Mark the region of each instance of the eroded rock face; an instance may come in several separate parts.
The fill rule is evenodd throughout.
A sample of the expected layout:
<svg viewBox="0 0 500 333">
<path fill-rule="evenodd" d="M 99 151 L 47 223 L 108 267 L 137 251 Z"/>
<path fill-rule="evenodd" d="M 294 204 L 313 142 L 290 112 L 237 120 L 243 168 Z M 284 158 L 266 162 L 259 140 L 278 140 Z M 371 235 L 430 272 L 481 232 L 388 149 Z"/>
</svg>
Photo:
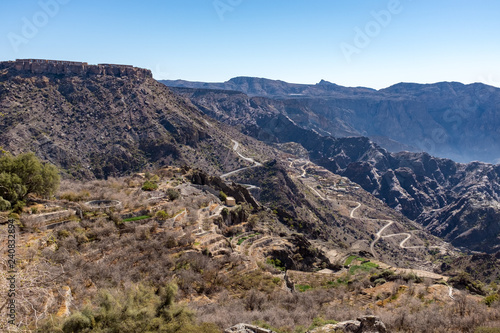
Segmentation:
<svg viewBox="0 0 500 333">
<path fill-rule="evenodd" d="M 335 324 L 329 324 L 322 327 L 316 328 L 308 333 L 324 333 L 333 332 L 356 333 L 386 333 L 387 331 L 385 324 L 376 316 L 369 315 L 357 318 L 357 320 L 351 320 L 342 322 Z"/>
<path fill-rule="evenodd" d="M 64 75 L 79 75 L 83 76 L 96 75 L 108 75 L 121 77 L 124 76 L 131 76 L 139 78 L 148 78 L 152 77 L 151 71 L 147 69 L 139 68 L 128 65 L 107 64 L 91 65 L 85 62 L 78 62 L 60 61 L 40 59 L 19 59 L 15 61 L 1 62 L 0 65 L 0 69 L 7 69 L 14 72 L 17 74 L 25 73 L 26 74 L 41 74 Z"/>
<path fill-rule="evenodd" d="M 211 176 L 200 170 L 193 170 L 190 177 L 193 184 L 200 185 L 207 185 L 219 191 L 222 191 L 226 194 L 235 198 L 236 202 L 246 202 L 255 207 L 259 207 L 258 202 L 252 196 L 247 189 L 240 185 L 232 183 L 232 186 L 228 186 L 220 177 L 215 176 Z"/>
</svg>

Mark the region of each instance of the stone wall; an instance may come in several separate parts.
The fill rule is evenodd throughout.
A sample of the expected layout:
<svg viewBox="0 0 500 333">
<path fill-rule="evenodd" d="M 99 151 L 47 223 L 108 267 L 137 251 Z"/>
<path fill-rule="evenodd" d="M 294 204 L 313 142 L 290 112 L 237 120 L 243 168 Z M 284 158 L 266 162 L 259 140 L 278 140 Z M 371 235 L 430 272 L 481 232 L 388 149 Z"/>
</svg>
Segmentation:
<svg viewBox="0 0 500 333">
<path fill-rule="evenodd" d="M 105 64 L 91 65 L 85 62 L 75 62 L 39 59 L 18 59 L 15 61 L 0 62 L 0 70 L 5 69 L 11 70 L 19 73 L 32 74 L 75 75 L 83 76 L 100 75 L 108 75 L 121 77 L 124 76 L 130 76 L 140 78 L 145 78 L 152 77 L 151 71 L 147 69 L 139 68 L 128 65 Z"/>
<path fill-rule="evenodd" d="M 39 214 L 35 214 L 23 217 L 24 221 L 28 222 L 31 224 L 39 225 L 50 224 L 50 223 L 55 221 L 64 219 L 69 218 L 72 216 L 76 215 L 76 211 L 71 209 L 65 209 L 67 210 L 63 210 L 54 212 Z"/>
</svg>

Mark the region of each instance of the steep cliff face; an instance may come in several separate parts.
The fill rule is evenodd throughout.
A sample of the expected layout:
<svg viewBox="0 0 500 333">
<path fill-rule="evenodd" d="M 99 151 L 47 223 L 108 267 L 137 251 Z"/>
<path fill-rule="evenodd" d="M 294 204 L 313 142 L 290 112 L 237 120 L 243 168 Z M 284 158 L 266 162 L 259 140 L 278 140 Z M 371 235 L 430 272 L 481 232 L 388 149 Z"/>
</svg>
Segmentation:
<svg viewBox="0 0 500 333">
<path fill-rule="evenodd" d="M 6 69 L 11 72 L 11 75 L 20 75 L 41 74 L 64 75 L 72 76 L 76 75 L 80 76 L 101 75 L 107 75 L 119 77 L 126 76 L 145 79 L 153 77 L 151 71 L 147 69 L 134 67 L 129 65 L 106 64 L 90 65 L 85 62 L 78 62 L 62 61 L 38 59 L 19 59 L 15 61 L 0 62 L 0 70 Z"/>
<path fill-rule="evenodd" d="M 465 246 L 473 250 L 493 252 L 500 250 L 500 222 L 496 217 L 500 211 L 500 188 L 499 167 L 490 164 L 475 162 L 467 164 L 460 164 L 448 159 L 437 158 L 425 153 L 390 153 L 365 137 L 334 138 L 303 127 L 284 112 L 284 101 L 276 101 L 263 98 L 250 98 L 234 92 L 225 94 L 221 91 L 211 94 L 209 90 L 198 90 L 176 89 L 175 91 L 188 97 L 204 112 L 222 121 L 230 123 L 239 123 L 242 132 L 269 143 L 297 142 L 307 150 L 311 160 L 333 172 L 347 177 L 384 201 L 391 207 L 402 212 L 406 216 L 421 223 L 431 231 L 458 246 Z"/>
<path fill-rule="evenodd" d="M 251 149 L 260 151 L 256 155 L 265 153 L 264 145 L 243 136 L 235 130 L 220 124 L 205 116 L 188 101 L 171 93 L 168 88 L 151 78 L 148 71 L 129 67 L 117 68 L 113 67 L 66 64 L 41 64 L 45 69 L 40 69 L 34 64 L 22 69 L 15 68 L 16 62 L 11 62 L 0 69 L 0 145 L 3 149 L 16 153 L 31 151 L 61 167 L 68 174 L 79 178 L 105 177 L 117 175 L 155 165 L 172 164 L 197 166 L 215 174 L 236 169 L 244 163 L 232 149 L 232 138 L 239 140 L 241 144 L 250 143 Z M 76 66 L 84 72 L 72 73 L 73 66 Z M 95 70 L 101 74 L 90 74 Z"/>
</svg>

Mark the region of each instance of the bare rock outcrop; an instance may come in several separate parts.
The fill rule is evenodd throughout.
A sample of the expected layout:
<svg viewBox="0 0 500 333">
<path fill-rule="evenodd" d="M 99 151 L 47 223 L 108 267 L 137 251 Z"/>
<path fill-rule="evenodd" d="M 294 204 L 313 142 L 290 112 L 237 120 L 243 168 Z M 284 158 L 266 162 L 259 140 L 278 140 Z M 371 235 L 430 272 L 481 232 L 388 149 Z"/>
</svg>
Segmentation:
<svg viewBox="0 0 500 333">
<path fill-rule="evenodd" d="M 388 333 L 385 324 L 381 321 L 379 317 L 371 315 L 366 316 L 361 316 L 355 320 L 351 320 L 342 322 L 335 324 L 329 324 L 315 329 L 308 332 L 309 333 L 326 333 L 333 332 L 356 333 Z"/>
<path fill-rule="evenodd" d="M 63 75 L 68 75 L 72 76 L 76 75 L 80 76 L 103 75 L 107 75 L 120 77 L 127 76 L 144 79 L 152 77 L 151 71 L 147 69 L 139 68 L 129 65 L 107 64 L 90 65 L 85 62 L 80 62 L 64 61 L 40 59 L 18 59 L 14 61 L 0 62 L 0 70 L 5 69 L 12 71 L 14 75 L 25 74 Z"/>
<path fill-rule="evenodd" d="M 266 329 L 252 325 L 241 323 L 224 330 L 224 333 L 274 333 L 274 331 L 267 329 Z"/>
<path fill-rule="evenodd" d="M 255 208 L 259 207 L 258 202 L 252 196 L 246 188 L 240 185 L 236 184 L 228 185 L 219 177 L 215 176 L 211 176 L 200 170 L 192 170 L 191 179 L 191 183 L 198 185 L 207 185 L 217 190 L 218 191 L 222 191 L 228 195 L 234 197 L 236 200 L 236 202 L 247 202 Z"/>
</svg>

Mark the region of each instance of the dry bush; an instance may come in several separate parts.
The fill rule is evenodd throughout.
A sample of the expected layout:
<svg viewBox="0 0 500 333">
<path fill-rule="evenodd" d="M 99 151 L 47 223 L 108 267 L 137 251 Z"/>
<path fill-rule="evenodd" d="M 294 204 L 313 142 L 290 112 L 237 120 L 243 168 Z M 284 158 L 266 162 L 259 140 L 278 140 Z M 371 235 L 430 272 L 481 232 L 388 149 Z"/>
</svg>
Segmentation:
<svg viewBox="0 0 500 333">
<path fill-rule="evenodd" d="M 242 299 L 228 299 L 227 295 L 225 300 L 216 304 L 196 306 L 199 322 L 214 322 L 221 328 L 228 327 L 240 322 L 246 322 L 251 323 L 255 321 L 265 322 L 272 326 L 288 332 L 293 332 L 297 326 L 307 327 L 311 324 L 313 320 L 321 314 L 325 318 L 334 318 L 338 320 L 354 319 L 362 313 L 345 303 L 340 306 L 331 306 L 327 304 L 335 298 L 335 291 L 331 290 L 315 290 L 304 293 L 294 293 L 292 294 L 282 291 L 275 292 L 269 295 L 260 291 L 255 289 L 250 289 Z"/>
<path fill-rule="evenodd" d="M 257 290 L 253 289 L 251 289 L 246 295 L 244 299 L 243 300 L 245 306 L 245 310 L 250 311 L 259 310 L 257 311 L 262 311 L 267 302 L 267 296 L 263 293 Z"/>
</svg>

